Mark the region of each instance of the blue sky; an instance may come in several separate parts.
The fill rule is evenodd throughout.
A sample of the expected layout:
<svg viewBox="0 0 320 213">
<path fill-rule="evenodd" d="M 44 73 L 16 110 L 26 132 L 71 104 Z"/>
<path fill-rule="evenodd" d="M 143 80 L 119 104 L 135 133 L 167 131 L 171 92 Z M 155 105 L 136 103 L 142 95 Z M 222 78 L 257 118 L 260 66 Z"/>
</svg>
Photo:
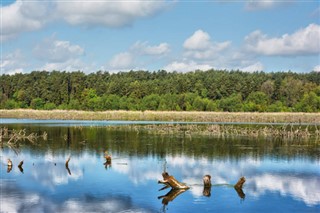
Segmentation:
<svg viewBox="0 0 320 213">
<path fill-rule="evenodd" d="M 71 71 L 80 70 L 88 73 L 100 70 L 114 72 L 132 70 L 147 70 L 151 71 L 162 70 L 184 72 L 199 69 L 203 70 L 214 69 L 238 69 L 249 72 L 258 71 L 273 72 L 282 71 L 309 72 L 313 70 L 320 71 L 320 4 L 318 0 L 294 1 L 278 1 L 274 0 L 262 1 L 245 0 L 241 1 L 222 0 L 214 1 L 136 1 L 132 0 L 120 1 L 94 0 L 81 1 L 77 0 L 26 1 L 22 0 L 14 1 L 1 0 L 1 74 L 26 73 L 36 70 L 61 70 Z"/>
</svg>

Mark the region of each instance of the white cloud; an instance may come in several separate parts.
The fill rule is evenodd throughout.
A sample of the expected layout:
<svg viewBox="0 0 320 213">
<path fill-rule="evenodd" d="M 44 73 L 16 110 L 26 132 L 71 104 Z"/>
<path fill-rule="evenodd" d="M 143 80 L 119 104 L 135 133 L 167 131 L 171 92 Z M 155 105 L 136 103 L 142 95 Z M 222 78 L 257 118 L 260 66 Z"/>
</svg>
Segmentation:
<svg viewBox="0 0 320 213">
<path fill-rule="evenodd" d="M 49 8 L 50 3 L 46 1 L 44 2 L 36 1 L 38 2 L 29 2 L 18 0 L 12 4 L 0 8 L 2 13 L 1 15 L 2 21 L 1 30 L 0 41 L 5 41 L 15 37 L 22 32 L 31 31 L 37 30 L 43 27 L 51 18 L 51 11 Z"/>
<path fill-rule="evenodd" d="M 165 66 L 163 69 L 167 71 L 172 71 L 185 72 L 199 70 L 208 70 L 213 68 L 213 67 L 207 64 L 199 64 L 194 61 L 186 62 L 182 62 L 175 61 Z"/>
<path fill-rule="evenodd" d="M 268 38 L 268 36 L 264 34 L 260 31 L 255 31 L 245 37 L 245 46 L 248 51 L 263 55 L 268 55 L 270 56 L 275 55 L 286 56 L 297 55 L 301 55 L 320 54 L 320 26 L 316 24 L 309 24 L 306 28 L 300 29 L 290 35 L 289 34 L 285 34 L 278 38 Z"/>
<path fill-rule="evenodd" d="M 208 33 L 201 30 L 197 30 L 192 36 L 185 40 L 184 44 L 183 45 L 184 48 L 190 50 L 203 50 L 209 48 L 207 47 L 211 45 L 210 37 Z"/>
<path fill-rule="evenodd" d="M 249 65 L 240 69 L 243 71 L 248 72 L 263 71 L 264 69 L 264 67 L 262 63 L 260 62 L 256 62 L 256 63 Z"/>
<path fill-rule="evenodd" d="M 320 65 L 318 65 L 314 67 L 313 70 L 313 71 L 318 72 L 320 72 Z"/>
<path fill-rule="evenodd" d="M 132 69 L 134 66 L 134 57 L 131 53 L 127 52 L 123 52 L 116 55 L 110 60 L 109 65 L 114 69 Z"/>
<path fill-rule="evenodd" d="M 51 62 L 45 63 L 42 67 L 38 68 L 36 69 L 38 70 L 54 71 L 52 70 L 60 71 L 78 71 L 78 70 L 86 72 L 90 72 L 95 71 L 93 67 L 84 63 L 84 62 L 79 59 L 69 59 L 69 60 L 62 62 Z"/>
<path fill-rule="evenodd" d="M 210 35 L 208 33 L 201 30 L 197 30 L 192 36 L 186 39 L 183 45 L 186 51 L 185 50 L 184 56 L 189 58 L 198 59 L 212 59 L 217 56 L 217 54 L 225 50 L 229 47 L 230 47 L 231 43 L 230 41 L 221 42 L 221 43 L 211 41 Z"/>
<path fill-rule="evenodd" d="M 47 39 L 46 39 L 34 47 L 33 51 L 34 55 L 39 59 L 42 60 L 57 63 L 62 63 L 68 61 L 68 60 L 76 58 L 83 55 L 84 53 L 84 49 L 78 45 L 74 45 L 69 42 L 70 41 L 56 40 L 54 36 Z"/>
<path fill-rule="evenodd" d="M 57 13 L 66 21 L 70 24 L 73 25 L 90 26 L 95 25 L 107 27 L 120 27 L 132 24 L 136 19 L 150 16 L 155 14 L 159 12 L 164 9 L 166 5 L 166 1 L 144 1 L 140 0 L 134 1 L 98 1 L 93 3 L 91 2 L 80 1 L 74 0 L 76 1 L 57 1 Z"/>
<path fill-rule="evenodd" d="M 245 9 L 248 10 L 252 11 L 259 10 L 271 9 L 277 7 L 282 6 L 288 4 L 292 4 L 292 2 L 288 1 L 270 0 L 247 0 L 245 5 Z"/>
<path fill-rule="evenodd" d="M 25 68 L 29 65 L 25 62 L 25 59 L 21 51 L 21 50 L 18 49 L 13 52 L 6 55 L 1 59 L 0 66 L 1 72 L 0 74 L 8 74 L 23 73 Z"/>
<path fill-rule="evenodd" d="M 17 0 L 17 1 L 9 5 L 1 7 L 2 24 L 1 29 L 0 41 L 5 41 L 14 38 L 22 32 L 34 31 L 43 28 L 47 23 L 55 21 L 64 21 L 72 25 L 76 25 L 88 27 L 96 26 L 109 27 L 121 27 L 133 24 L 137 19 L 152 16 L 166 9 L 169 4 L 165 0 L 153 1 L 145 1 L 141 0 L 133 1 L 112 1 L 114 0 L 97 1 L 93 3 L 88 1 L 79 1 L 75 0 L 65 1 L 54 0 L 50 1 L 31 1 Z"/>
<path fill-rule="evenodd" d="M 142 63 L 140 59 L 147 59 L 146 58 L 146 55 L 147 56 L 152 59 L 161 57 L 165 55 L 170 52 L 170 47 L 168 43 L 161 43 L 157 45 L 150 45 L 146 40 L 145 42 L 137 41 L 128 49 L 130 50 L 120 53 L 116 54 L 108 63 L 107 68 L 110 71 L 114 71 L 116 72 L 120 70 L 124 71 L 127 70 L 143 70 L 145 69 L 141 68 L 147 64 L 146 60 L 145 60 Z M 104 66 L 103 69 L 105 69 Z"/>
<path fill-rule="evenodd" d="M 137 54 L 148 55 L 162 55 L 166 54 L 170 51 L 170 47 L 168 43 L 161 43 L 158 45 L 152 46 L 147 43 L 149 42 L 145 42 L 137 41 L 130 49 L 133 51 L 139 53 Z"/>
<path fill-rule="evenodd" d="M 81 56 L 83 56 L 85 52 L 83 48 L 76 44 L 71 44 L 70 41 L 60 40 L 56 39 L 54 35 L 46 39 L 45 39 L 35 46 L 32 52 L 35 57 L 39 60 L 45 62 L 45 64 L 37 68 L 37 70 L 45 70 L 49 71 L 56 70 L 60 70 L 73 71 L 77 70 L 86 71 L 93 71 L 91 65 L 88 65 L 81 61 Z"/>
</svg>

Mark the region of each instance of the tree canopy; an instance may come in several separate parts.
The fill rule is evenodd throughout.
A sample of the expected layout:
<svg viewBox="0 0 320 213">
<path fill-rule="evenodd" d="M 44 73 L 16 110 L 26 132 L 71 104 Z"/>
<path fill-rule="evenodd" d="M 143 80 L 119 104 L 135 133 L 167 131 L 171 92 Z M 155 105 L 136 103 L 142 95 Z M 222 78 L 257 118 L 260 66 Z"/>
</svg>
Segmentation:
<svg viewBox="0 0 320 213">
<path fill-rule="evenodd" d="M 50 72 L 44 71 L 35 71 L 26 74 L 0 75 L 0 108 L 5 109 L 21 108 L 44 109 L 50 110 L 55 109 L 69 109 L 98 111 L 107 110 L 163 110 L 186 111 L 223 111 L 274 112 L 291 111 L 308 112 L 320 112 L 320 73 L 316 72 L 303 73 L 285 72 L 275 72 L 271 73 L 259 72 L 252 73 L 237 71 L 215 70 L 187 72 L 188 73 L 168 72 L 161 70 L 153 72 L 145 71 L 136 71 L 112 73 L 99 71 L 95 73 L 86 74 L 80 71 L 75 72 L 55 71 Z"/>
</svg>

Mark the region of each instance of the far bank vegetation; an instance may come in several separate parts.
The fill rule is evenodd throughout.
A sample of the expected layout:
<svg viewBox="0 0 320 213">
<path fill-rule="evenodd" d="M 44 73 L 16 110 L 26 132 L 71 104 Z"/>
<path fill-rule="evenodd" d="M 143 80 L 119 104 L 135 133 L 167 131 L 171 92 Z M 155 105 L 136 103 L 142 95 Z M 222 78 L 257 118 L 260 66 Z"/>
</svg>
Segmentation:
<svg viewBox="0 0 320 213">
<path fill-rule="evenodd" d="M 168 72 L 162 70 L 157 72 L 141 71 L 119 72 L 120 73 L 99 72 L 88 74 L 82 72 L 36 71 L 26 74 L 0 75 L 0 109 L 14 109 L 23 108 L 27 109 L 48 110 L 58 109 L 63 110 L 77 110 L 94 111 L 117 110 L 142 111 L 148 110 L 157 111 L 187 111 L 230 112 L 320 112 L 320 72 L 303 73 L 285 72 L 276 72 L 272 73 L 258 72 L 250 73 L 238 71 L 215 70 L 187 72 L 188 73 Z"/>
</svg>

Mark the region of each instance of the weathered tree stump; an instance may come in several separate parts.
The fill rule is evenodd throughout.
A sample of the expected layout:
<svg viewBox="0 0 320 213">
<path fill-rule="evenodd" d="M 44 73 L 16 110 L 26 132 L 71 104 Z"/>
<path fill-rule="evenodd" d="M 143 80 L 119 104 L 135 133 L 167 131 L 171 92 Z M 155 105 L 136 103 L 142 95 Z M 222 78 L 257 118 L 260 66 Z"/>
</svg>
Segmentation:
<svg viewBox="0 0 320 213">
<path fill-rule="evenodd" d="M 170 176 L 167 172 L 163 172 L 163 174 L 162 172 L 163 180 L 159 180 L 158 183 L 161 183 L 167 185 L 165 186 L 169 186 L 174 189 L 189 189 L 189 187 L 185 184 L 178 181 L 172 176 Z"/>
<path fill-rule="evenodd" d="M 204 187 L 211 187 L 211 176 L 209 175 L 205 175 L 203 178 Z"/>
<path fill-rule="evenodd" d="M 243 185 L 244 184 L 246 180 L 245 177 L 241 177 L 238 181 L 234 186 L 234 188 L 238 189 L 242 189 Z"/>
<path fill-rule="evenodd" d="M 71 172 L 69 168 L 68 164 L 70 160 L 70 155 L 69 157 L 66 161 L 65 166 L 67 170 L 69 175 L 71 175 Z"/>
</svg>

